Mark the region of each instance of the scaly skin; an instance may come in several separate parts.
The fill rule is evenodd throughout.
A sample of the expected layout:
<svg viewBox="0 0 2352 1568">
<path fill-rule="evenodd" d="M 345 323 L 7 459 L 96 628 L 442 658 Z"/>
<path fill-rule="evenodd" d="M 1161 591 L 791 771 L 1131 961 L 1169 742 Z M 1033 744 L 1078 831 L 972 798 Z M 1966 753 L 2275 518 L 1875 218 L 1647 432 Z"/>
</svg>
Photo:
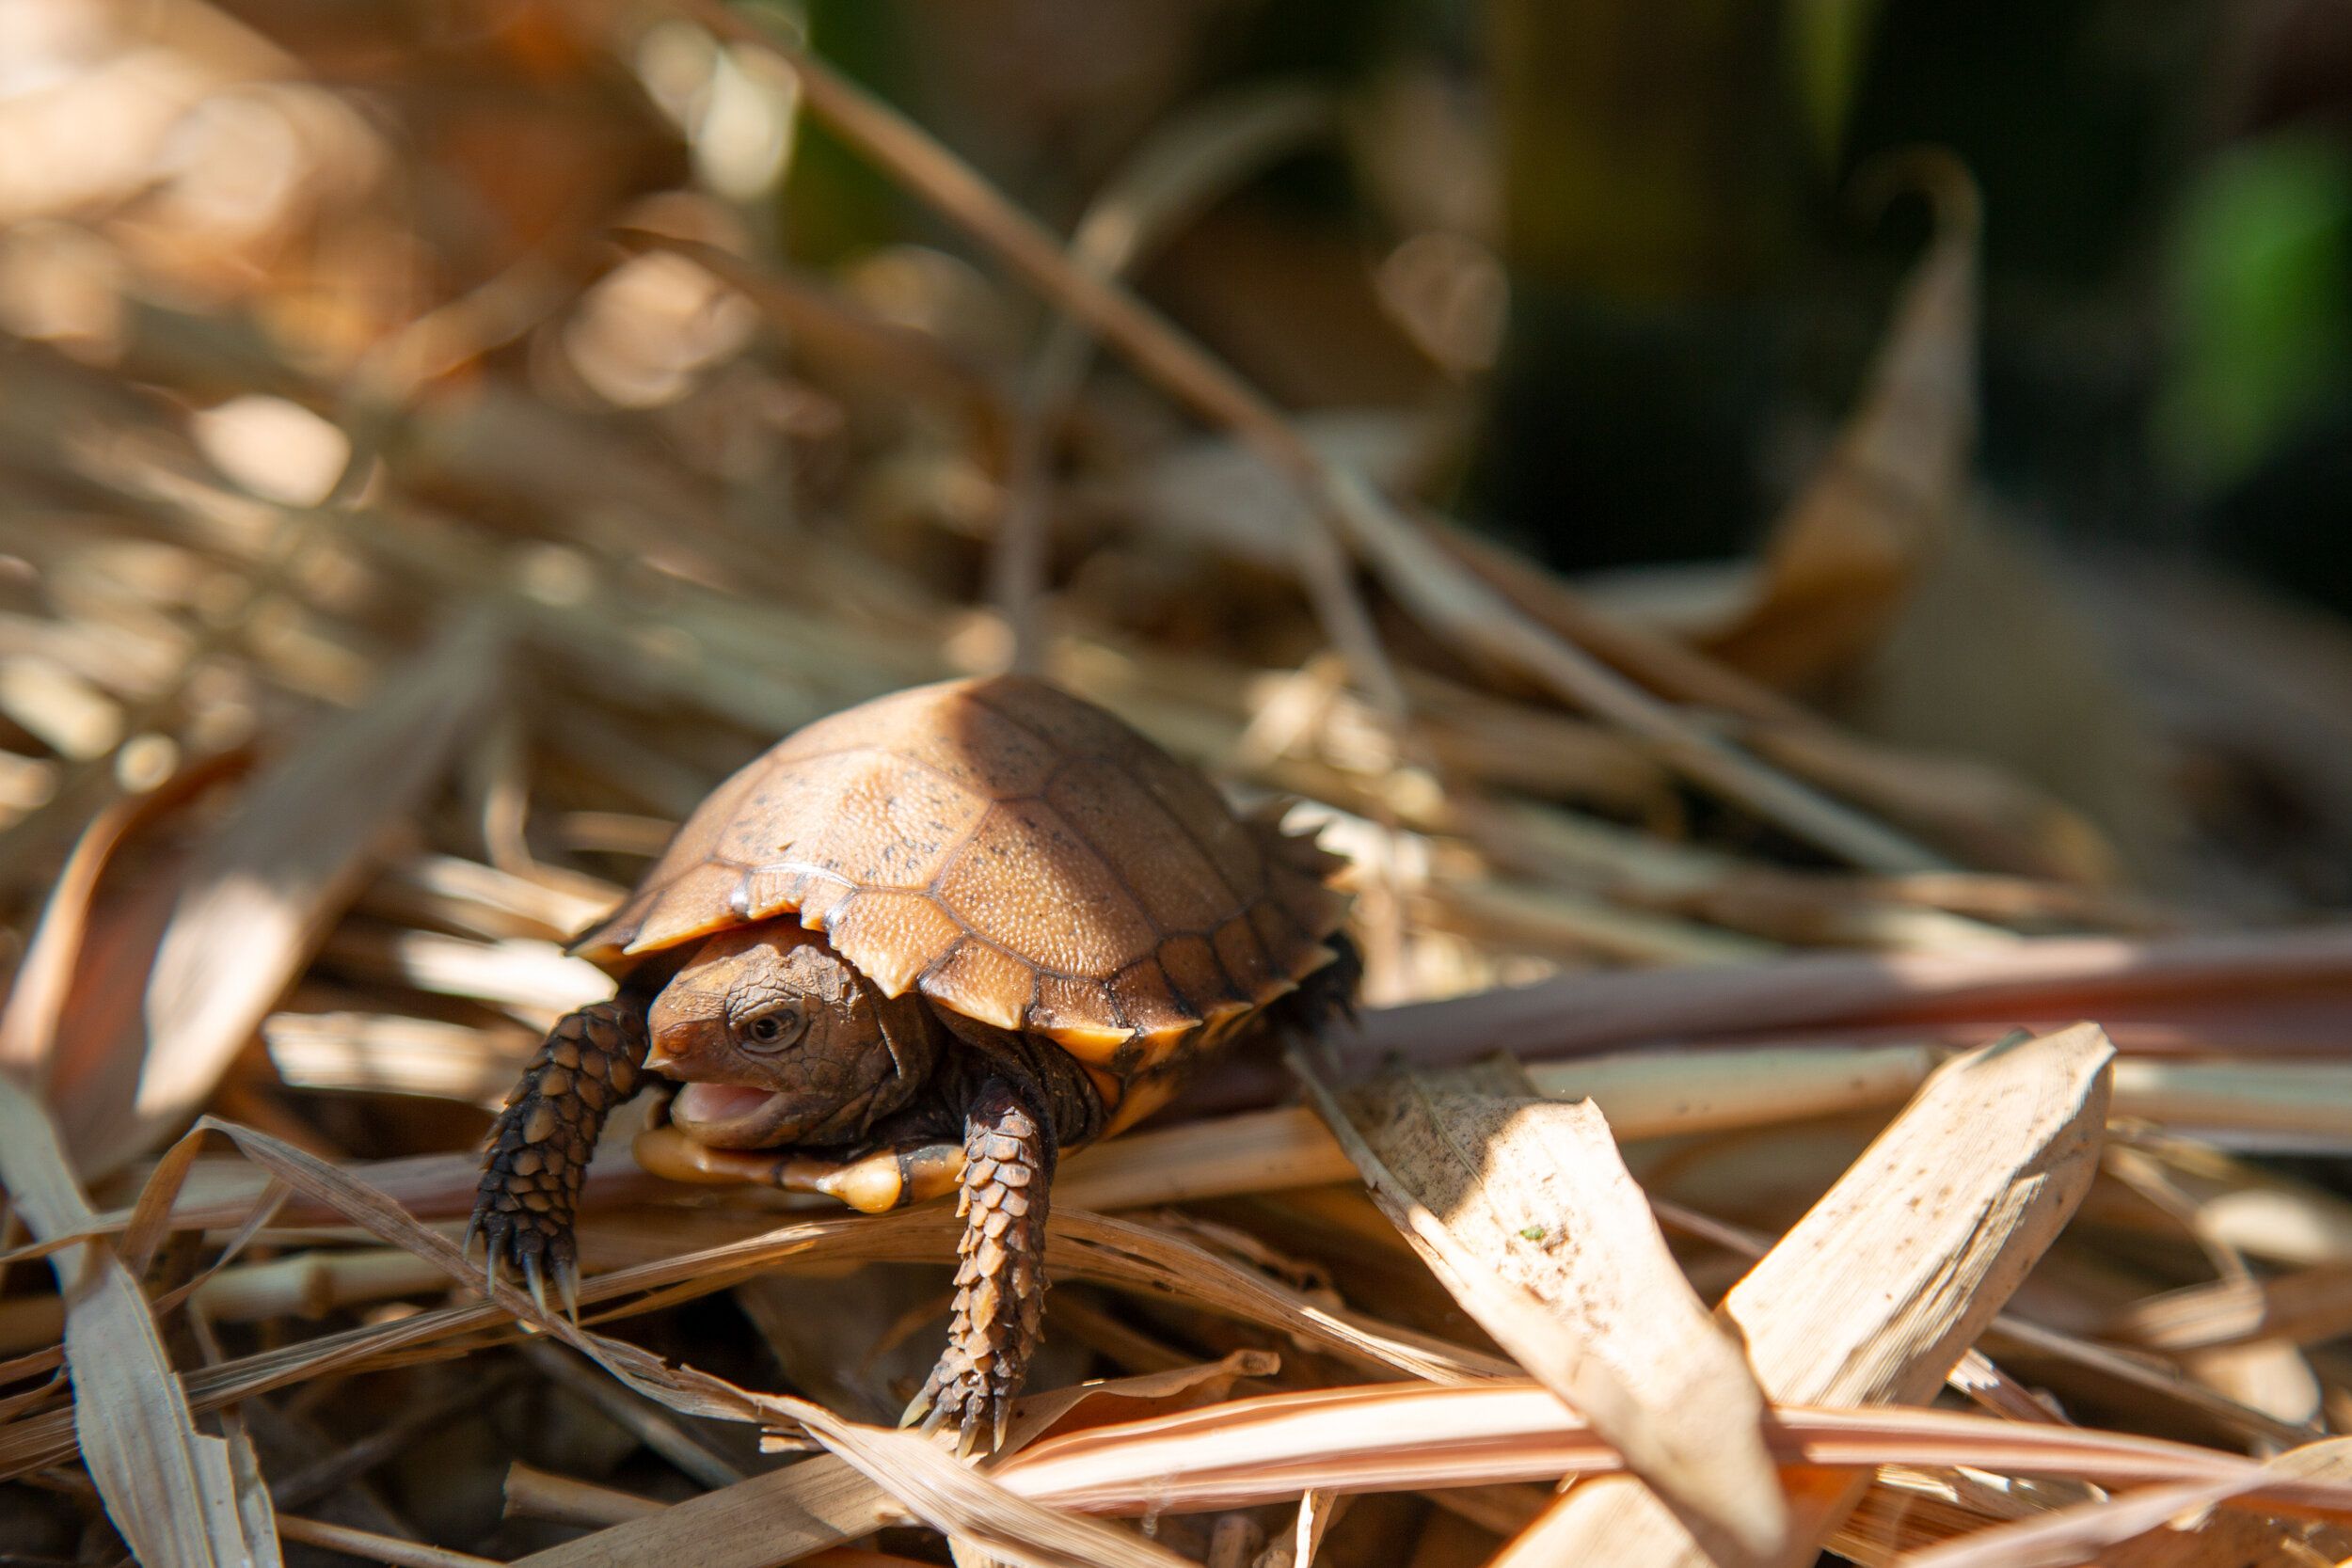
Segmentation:
<svg viewBox="0 0 2352 1568">
<path fill-rule="evenodd" d="M 565 1304 L 577 1314 L 578 1266 L 574 1225 L 580 1187 L 599 1132 L 609 1114 L 641 1088 L 649 1042 L 644 1005 L 625 997 L 582 1007 L 559 1021 L 509 1098 L 489 1136 L 485 1164 L 466 1241 L 469 1250 L 477 1232 L 486 1241 L 485 1272 L 494 1278 L 501 1262 L 518 1273 L 544 1311 L 546 1278 L 551 1275 Z"/>
<path fill-rule="evenodd" d="M 1046 1037 L 1008 1033 L 909 997 L 903 1003 L 922 1012 L 892 1036 L 896 1054 L 924 1074 L 916 1098 L 866 1128 L 865 1149 L 920 1151 L 948 1161 L 960 1128 L 964 1156 L 958 1210 L 963 1220 L 950 1342 L 906 1419 L 957 1431 L 961 1451 L 1001 1446 L 1009 1411 L 1041 1338 L 1048 1192 L 1060 1148 L 1079 1148 L 1099 1136 L 1112 1111 L 1074 1057 Z M 633 973 L 619 998 L 569 1014 L 551 1033 L 496 1123 L 470 1229 L 485 1236 L 491 1275 L 503 1263 L 519 1275 L 544 1307 L 545 1279 L 551 1274 L 567 1306 L 576 1295 L 577 1256 L 573 1227 L 584 1169 L 606 1117 L 646 1080 L 649 1006 L 675 969 Z M 1352 945 L 1335 936 L 1339 958 L 1268 1009 L 1263 1024 L 1271 1033 L 1311 1036 L 1348 1007 L 1357 971 Z M 761 1151 L 724 1150 L 753 1171 Z M 776 1153 L 773 1180 L 795 1162 Z M 920 1196 L 909 1181 L 897 1201 Z M 839 1149 L 846 1165 L 861 1146 Z"/>
<path fill-rule="evenodd" d="M 1001 1447 L 1009 1410 L 1040 1340 L 1047 1279 L 1043 1264 L 1049 1189 L 1056 1161 L 1056 1139 L 1042 1118 L 1009 1083 L 994 1078 L 982 1085 L 969 1107 L 959 1212 L 965 1218 L 949 1343 L 925 1388 L 908 1413 L 930 1432 L 946 1424 L 959 1431 L 959 1453 Z"/>
</svg>

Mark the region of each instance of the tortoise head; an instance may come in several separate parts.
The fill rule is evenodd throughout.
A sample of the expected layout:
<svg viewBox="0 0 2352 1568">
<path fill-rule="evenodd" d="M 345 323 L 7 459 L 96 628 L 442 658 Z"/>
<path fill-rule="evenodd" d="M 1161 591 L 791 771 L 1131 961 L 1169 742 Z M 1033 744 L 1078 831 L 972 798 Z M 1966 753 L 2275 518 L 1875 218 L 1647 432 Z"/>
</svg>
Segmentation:
<svg viewBox="0 0 2352 1568">
<path fill-rule="evenodd" d="M 857 1141 L 880 1118 L 906 1104 L 930 1078 L 938 1057 L 937 1033 L 917 997 L 887 998 L 817 935 L 785 920 L 724 931 L 707 940 L 654 1001 L 649 1015 L 652 1047 L 646 1067 L 685 1084 L 669 1109 L 672 1122 L 698 1144 L 723 1148 L 838 1145 Z"/>
</svg>

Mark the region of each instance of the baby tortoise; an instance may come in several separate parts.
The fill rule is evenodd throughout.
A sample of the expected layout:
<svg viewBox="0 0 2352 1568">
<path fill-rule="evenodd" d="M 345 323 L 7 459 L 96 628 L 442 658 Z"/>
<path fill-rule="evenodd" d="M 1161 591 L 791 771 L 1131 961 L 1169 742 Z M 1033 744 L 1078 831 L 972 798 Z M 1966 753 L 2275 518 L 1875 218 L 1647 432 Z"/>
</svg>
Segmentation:
<svg viewBox="0 0 2352 1568">
<path fill-rule="evenodd" d="M 963 1230 L 949 1344 L 908 1417 L 957 1427 L 962 1448 L 996 1443 L 1041 1335 L 1048 1193 L 1059 1153 L 1118 1132 L 1164 1103 L 1202 1058 L 1257 1028 L 1314 1028 L 1347 1004 L 1356 966 L 1341 927 L 1348 900 L 1327 884 L 1340 861 L 1266 820 L 1237 817 L 1209 783 L 1105 712 L 1038 680 L 1000 677 L 943 683 L 882 697 L 803 728 L 724 782 L 685 825 L 630 898 L 573 947 L 617 977 L 618 994 L 559 1021 L 492 1128 L 471 1229 L 543 1299 L 548 1276 L 575 1302 L 574 1213 L 584 1169 L 605 1117 L 656 1073 L 681 1085 L 636 1151 L 659 1174 L 823 1191 L 873 1212 L 958 1189 Z"/>
</svg>

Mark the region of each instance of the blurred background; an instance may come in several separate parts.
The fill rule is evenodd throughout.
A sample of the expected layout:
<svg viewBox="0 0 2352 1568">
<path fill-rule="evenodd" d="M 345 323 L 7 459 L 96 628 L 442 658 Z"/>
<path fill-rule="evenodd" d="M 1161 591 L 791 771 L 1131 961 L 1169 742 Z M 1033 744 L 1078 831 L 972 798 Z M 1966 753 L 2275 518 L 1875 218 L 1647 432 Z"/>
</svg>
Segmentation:
<svg viewBox="0 0 2352 1568">
<path fill-rule="evenodd" d="M 1350 859 L 1371 1002 L 1431 999 L 1565 972 L 1762 963 L 1820 950 L 1935 958 L 1963 992 L 2034 937 L 2245 939 L 2175 995 L 2118 999 L 2071 971 L 2024 1001 L 1816 1019 L 1829 1042 L 1967 1044 L 2096 1012 L 2125 1054 L 2245 1064 L 2259 1104 L 2158 1112 L 2235 1151 L 2341 1152 L 2344 1099 L 2302 1087 L 2344 1039 L 2341 974 L 2263 944 L 2352 900 L 2352 10 L 2336 0 L 829 0 L 724 10 L 710 0 L 0 0 L 0 963 L 12 976 L 0 1065 L 39 1085 L 78 1178 L 117 1204 L 203 1109 L 350 1163 L 453 1233 L 487 1118 L 551 1019 L 611 987 L 560 943 L 614 900 L 717 780 L 801 722 L 907 684 L 1025 661 L 1129 719 L 1250 806 L 1280 798 Z M 515 1554 L 562 1534 L 500 1512 L 507 1457 L 674 1497 L 733 1470 L 675 1465 L 503 1351 L 246 1401 L 272 1480 L 373 1531 Z M 648 1347 L 886 1420 L 927 1361 L 926 1290 L 842 1278 L 767 1278 L 631 1323 Z M 447 1291 L 434 1264 L 273 1236 L 308 1291 L 211 1308 L 248 1361 L 316 1326 L 386 1332 Z M 1873 1130 L 1839 1122 L 1674 1151 L 1680 1197 L 1767 1231 L 1786 1227 Z M 2087 1333 L 2215 1268 L 2208 1232 L 2148 1241 L 2147 1221 L 2082 1243 L 2054 1320 Z M 993 190 L 1173 325 L 1098 351 L 1017 229 L 979 240 Z M 1349 1268 L 1386 1229 L 1349 1183 L 1315 1212 L 1253 1194 L 1213 1213 L 1268 1245 Z M 591 1226 L 597 1271 L 771 1223 L 670 1192 Z M 2186 1365 L 2278 1421 L 2352 1420 L 2352 1362 Z M 7 1487 L 0 1526 L 54 1560 L 113 1560 L 87 1499 Z M 1319 514 L 1262 457 L 1294 440 L 1387 497 L 1375 531 Z M 42 1376 L 62 1309 L 35 1266 L 0 1275 L 0 1352 Z M 1411 1262 L 1348 1290 L 1434 1333 L 1463 1322 Z M 1284 1340 L 1165 1303 L 1137 1309 L 1189 1354 Z M 1125 1320 L 1073 1332 L 1057 1378 L 1131 1362 Z M 1267 408 L 1207 418 L 1200 366 L 1228 365 Z M 400 1411 L 443 1423 L 432 1464 L 373 1435 Z M 1692 1037 L 1671 1005 L 1584 1045 Z M 55 1383 L 9 1396 L 14 1433 L 62 1416 Z M 1363 1510 L 1358 1562 L 1391 1561 L 1396 1514 Z M 2071 1407 L 2168 1427 L 2093 1379 Z M 2255 1183 L 2251 1166 L 2190 1163 L 2200 1193 Z M 1057 1286 L 1057 1324 L 1109 1306 Z M 734 1427 L 727 1465 L 768 1463 Z M 1264 1103 L 1263 1072 L 1218 1103 Z"/>
<path fill-rule="evenodd" d="M 2343 653 L 2324 614 L 2352 607 L 2342 502 L 2352 404 L 2352 18 L 2329 0 L 1996 0 L 1965 9 L 1836 0 L 1704 6 L 1457 0 L 992 0 L 949 8 L 817 0 L 764 13 L 910 116 L 1059 233 L 1101 209 L 1141 293 L 1387 487 L 1589 584 L 1604 599 L 1881 736 L 1993 756 L 2083 812 L 2134 875 L 2208 893 L 2263 856 L 2299 897 L 2341 895 L 2344 865 L 2309 840 L 2348 808 L 2292 763 L 2217 782 L 2178 741 L 2295 749 L 2297 715 L 2342 693 Z M 844 538 L 951 602 L 979 602 L 999 520 L 1036 499 L 1060 602 L 1168 645 L 1211 641 L 1273 666 L 1312 652 L 1261 515 L 1288 503 L 1119 362 L 1075 366 L 1060 417 L 1033 439 L 1004 426 L 1049 311 L 908 190 L 804 116 L 788 69 L 683 14 L 600 2 L 17 0 L 0 17 L 0 324 L 12 346 L 10 530 L 40 534 L 10 591 L 36 609 L 69 506 L 38 476 L 77 427 L 44 380 L 138 400 L 237 486 L 297 506 L 392 478 L 498 534 L 610 557 L 683 493 L 746 549 Z M 1797 647 L 1765 650 L 1736 625 L 1789 520 L 1867 391 L 1937 218 L 1976 246 L 1981 301 L 1955 294 L 1927 353 L 1946 404 L 1885 458 L 1914 514 L 1821 535 L 1851 604 Z M 135 635 L 102 667 L 22 646 L 8 659 L 4 810 L 31 810 L 153 697 Z M 2281 666 L 2182 676 L 2184 629 L 2253 612 L 2223 579 L 2260 584 Z M 750 260 L 777 284 L 759 305 L 646 233 Z M 1007 484 L 1008 442 L 1042 451 L 1043 485 Z M 2199 859 L 2213 832 L 2239 851 L 2226 874 Z M 2113 671 L 2165 672 L 2123 700 Z"/>
</svg>

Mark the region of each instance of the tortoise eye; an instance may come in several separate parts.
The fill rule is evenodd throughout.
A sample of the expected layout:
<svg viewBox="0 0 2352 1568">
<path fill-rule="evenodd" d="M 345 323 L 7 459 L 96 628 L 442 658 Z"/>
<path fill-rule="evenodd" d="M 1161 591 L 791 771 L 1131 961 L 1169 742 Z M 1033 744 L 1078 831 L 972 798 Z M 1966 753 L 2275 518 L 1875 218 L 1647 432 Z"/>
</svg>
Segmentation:
<svg viewBox="0 0 2352 1568">
<path fill-rule="evenodd" d="M 781 1008 L 748 1019 L 741 1026 L 741 1034 L 746 1044 L 761 1050 L 777 1050 L 793 1043 L 805 1029 L 805 1020 L 794 1009 Z"/>
</svg>

